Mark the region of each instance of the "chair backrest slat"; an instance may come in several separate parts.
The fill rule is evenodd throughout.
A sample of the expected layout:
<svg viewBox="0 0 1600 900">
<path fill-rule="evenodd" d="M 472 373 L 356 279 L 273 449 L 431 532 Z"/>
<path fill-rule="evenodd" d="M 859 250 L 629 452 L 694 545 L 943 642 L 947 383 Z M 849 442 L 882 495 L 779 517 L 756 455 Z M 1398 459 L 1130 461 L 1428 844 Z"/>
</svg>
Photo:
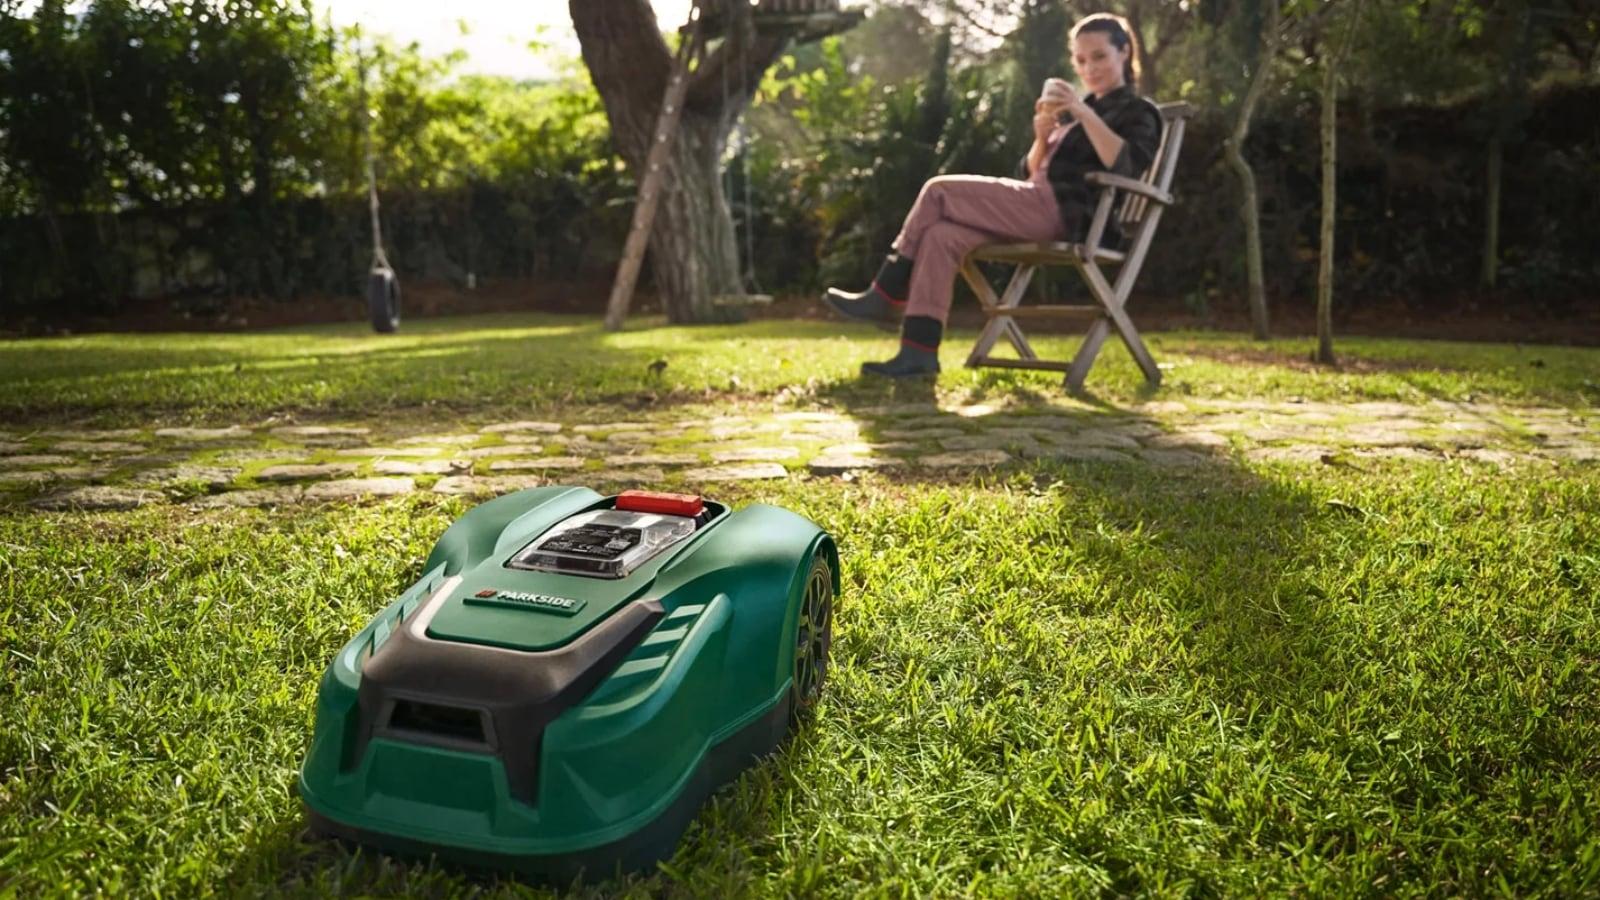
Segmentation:
<svg viewBox="0 0 1600 900">
<path fill-rule="evenodd" d="M 1182 141 L 1185 121 L 1192 111 L 1189 104 L 1181 102 L 1157 104 L 1163 120 L 1161 140 L 1148 170 L 1142 174 L 1141 181 L 1164 191 L 1169 191 Z M 1142 222 L 1150 202 L 1142 196 L 1128 194 L 1121 202 L 1117 217 L 1123 235 L 1129 235 Z"/>
</svg>

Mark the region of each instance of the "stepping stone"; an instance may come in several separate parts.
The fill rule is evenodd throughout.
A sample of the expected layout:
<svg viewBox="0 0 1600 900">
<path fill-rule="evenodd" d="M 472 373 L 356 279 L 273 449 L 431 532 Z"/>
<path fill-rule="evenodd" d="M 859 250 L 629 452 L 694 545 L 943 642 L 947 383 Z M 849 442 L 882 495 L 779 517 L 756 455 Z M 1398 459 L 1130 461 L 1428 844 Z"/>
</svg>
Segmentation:
<svg viewBox="0 0 1600 900">
<path fill-rule="evenodd" d="M 388 457 L 421 458 L 433 457 L 445 452 L 442 448 L 432 447 L 413 447 L 407 448 L 385 447 L 360 447 L 336 451 L 334 455 L 342 457 L 376 457 L 383 456 Z"/>
<path fill-rule="evenodd" d="M 1230 447 L 1230 441 L 1222 435 L 1210 432 L 1196 431 L 1198 432 L 1179 432 L 1162 434 L 1151 437 L 1146 441 L 1146 446 L 1153 449 L 1218 449 Z"/>
<path fill-rule="evenodd" d="M 878 432 L 879 436 L 892 440 L 913 441 L 935 440 L 943 438 L 953 437 L 965 434 L 961 429 L 950 427 L 929 427 L 912 429 L 885 429 Z"/>
<path fill-rule="evenodd" d="M 821 451 L 821 455 L 852 456 L 869 456 L 882 453 L 906 453 L 916 450 L 916 445 L 906 442 L 872 443 L 858 442 L 828 446 Z"/>
<path fill-rule="evenodd" d="M 778 414 L 772 417 L 775 421 L 788 422 L 806 422 L 815 423 L 843 421 L 842 417 L 836 413 L 817 411 L 793 411 Z"/>
<path fill-rule="evenodd" d="M 458 455 L 466 458 L 477 459 L 493 457 L 537 455 L 543 451 L 542 445 L 533 444 L 505 444 L 496 446 L 476 448 L 459 452 Z"/>
<path fill-rule="evenodd" d="M 1034 449 L 1039 446 L 1033 437 L 1025 435 L 1020 437 L 981 433 L 980 434 L 964 435 L 942 439 L 938 443 L 944 449 L 950 451 L 1003 450 L 1009 448 L 1021 448 Z"/>
<path fill-rule="evenodd" d="M 1126 454 L 1109 448 L 1089 446 L 1082 447 L 1066 446 L 1053 446 L 1024 452 L 1024 456 L 1030 459 L 1078 462 L 1131 462 L 1133 458 Z"/>
<path fill-rule="evenodd" d="M 927 416 L 939 413 L 937 405 L 932 403 L 912 403 L 910 404 L 897 404 L 865 407 L 855 411 L 859 415 L 875 417 L 883 416 L 888 417 L 919 416 Z"/>
<path fill-rule="evenodd" d="M 633 455 L 612 455 L 604 457 L 604 461 L 607 466 L 623 467 L 634 466 L 675 466 L 699 464 L 702 458 L 697 454 L 686 453 L 674 454 L 657 454 L 645 453 Z"/>
<path fill-rule="evenodd" d="M 1115 421 L 1105 426 L 1105 430 L 1115 434 L 1136 438 L 1145 438 L 1169 433 L 1164 429 L 1155 423 L 1138 421 Z"/>
<path fill-rule="evenodd" d="M 710 437 L 716 440 L 725 440 L 753 435 L 763 431 L 775 429 L 762 429 L 752 425 L 729 425 L 727 426 L 714 426 L 709 431 Z"/>
<path fill-rule="evenodd" d="M 1215 462 L 1215 458 L 1184 449 L 1147 449 L 1139 452 L 1138 457 L 1148 463 L 1156 466 L 1171 467 L 1200 466 Z"/>
<path fill-rule="evenodd" d="M 742 481 L 786 478 L 788 473 L 784 466 L 770 462 L 757 462 L 741 465 L 728 465 L 690 470 L 683 473 L 683 478 L 690 482 Z"/>
<path fill-rule="evenodd" d="M 455 445 L 472 444 L 477 442 L 480 438 L 476 435 L 452 434 L 454 435 L 427 435 L 410 437 L 398 440 L 396 443 L 403 446 L 409 446 L 422 444 Z"/>
<path fill-rule="evenodd" d="M 1412 462 L 1432 462 L 1441 460 L 1444 456 L 1436 451 L 1418 448 L 1413 446 L 1380 446 L 1374 447 L 1353 448 L 1353 453 L 1357 458 Z"/>
<path fill-rule="evenodd" d="M 525 459 L 499 461 L 491 463 L 490 470 L 497 472 L 536 470 L 567 469 L 574 469 L 581 468 L 585 462 L 582 458 L 567 456 L 537 457 Z"/>
<path fill-rule="evenodd" d="M 370 433 L 370 428 L 358 426 L 311 426 L 282 426 L 271 429 L 271 434 L 281 436 L 294 437 L 364 436 Z"/>
<path fill-rule="evenodd" d="M 966 468 L 998 466 L 1012 461 L 1011 455 L 1000 449 L 973 449 L 961 451 L 929 455 L 918 459 L 918 464 L 930 468 Z"/>
<path fill-rule="evenodd" d="M 1376 424 L 1336 431 L 1332 436 L 1344 443 L 1354 445 L 1376 448 L 1388 447 L 1401 448 L 1417 444 L 1420 440 L 1410 433 L 1393 429 L 1381 424 Z"/>
<path fill-rule="evenodd" d="M 65 456 L 48 454 L 30 454 L 13 456 L 0 458 L 0 464 L 9 467 L 44 466 L 56 466 L 67 465 L 73 462 L 73 458 Z"/>
<path fill-rule="evenodd" d="M 136 453 L 145 451 L 147 447 L 143 445 L 119 441 L 88 441 L 70 440 L 56 443 L 52 445 L 52 449 L 67 452 L 84 453 L 94 455 L 114 453 Z"/>
<path fill-rule="evenodd" d="M 469 460 L 453 460 L 432 460 L 417 462 L 398 460 L 379 460 L 373 464 L 373 471 L 379 474 L 412 476 L 421 475 L 444 475 L 470 471 L 472 465 Z"/>
<path fill-rule="evenodd" d="M 162 502 L 166 499 L 159 491 L 100 486 L 76 488 L 63 492 L 35 499 L 31 504 L 41 509 L 58 510 L 82 509 L 89 510 L 124 510 Z"/>
<path fill-rule="evenodd" d="M 1246 459 L 1257 462 L 1309 464 L 1321 463 L 1324 457 L 1334 457 L 1335 450 L 1323 446 L 1302 444 L 1288 446 L 1251 448 L 1245 452 Z"/>
<path fill-rule="evenodd" d="M 1600 460 L 1600 447 L 1593 445 L 1573 445 L 1569 446 L 1547 447 L 1540 451 L 1543 456 L 1564 461 L 1572 461 L 1587 462 Z"/>
<path fill-rule="evenodd" d="M 0 441 L 0 455 L 19 453 L 28 447 L 27 443 L 22 442 L 4 441 Z"/>
<path fill-rule="evenodd" d="M 1158 401 L 1145 403 L 1136 407 L 1136 411 L 1142 415 L 1183 415 L 1191 411 L 1187 404 L 1175 401 Z"/>
<path fill-rule="evenodd" d="M 252 430 L 241 426 L 231 426 L 224 428 L 200 428 L 182 427 L 162 428 L 155 431 L 157 437 L 180 440 L 203 441 L 210 441 L 249 437 L 253 434 Z"/>
<path fill-rule="evenodd" d="M 1539 459 L 1503 450 L 1474 448 L 1462 450 L 1454 454 L 1455 457 L 1491 465 L 1503 469 L 1510 468 L 1517 464 L 1533 461 Z"/>
<path fill-rule="evenodd" d="M 800 452 L 792 447 L 747 447 L 715 451 L 711 454 L 713 461 L 720 463 L 786 460 L 798 457 Z"/>
<path fill-rule="evenodd" d="M 329 463 L 325 464 L 301 464 L 270 466 L 255 474 L 257 480 L 274 482 L 303 480 L 354 475 L 360 466 L 352 463 Z"/>
<path fill-rule="evenodd" d="M 854 470 L 900 468 L 906 465 L 906 460 L 890 457 L 882 457 L 845 453 L 826 452 L 813 458 L 808 464 L 809 471 L 817 475 L 835 475 Z"/>
<path fill-rule="evenodd" d="M 849 441 L 858 440 L 863 436 L 860 428 L 854 426 L 814 430 L 786 431 L 776 437 L 776 441 L 783 444 L 806 443 L 825 441 Z"/>
<path fill-rule="evenodd" d="M 1135 439 L 1127 435 L 1100 429 L 1086 429 L 1072 434 L 1053 437 L 1049 442 L 1057 446 L 1080 447 L 1098 447 L 1116 449 L 1137 450 L 1140 446 Z"/>
<path fill-rule="evenodd" d="M 635 422 L 621 422 L 577 425 L 572 428 L 573 432 L 584 434 L 606 433 L 618 431 L 649 431 L 659 427 L 657 423 L 633 421 Z M 512 430 L 523 430 L 521 429 L 508 429 Z"/>
<path fill-rule="evenodd" d="M 199 483 L 210 490 L 222 490 L 232 485 L 241 470 L 237 468 L 194 466 L 180 466 L 169 468 L 157 469 L 144 472 L 134 478 L 135 483 L 165 487 L 195 483 Z"/>
<path fill-rule="evenodd" d="M 642 487 L 648 489 L 658 485 L 666 478 L 664 471 L 658 468 L 642 467 L 635 469 L 603 470 L 593 473 L 586 473 L 586 480 L 591 484 L 607 483 Z"/>
<path fill-rule="evenodd" d="M 192 498 L 186 505 L 198 509 L 264 507 L 286 505 L 303 500 L 303 488 L 299 486 L 284 486 L 272 488 L 231 491 Z"/>
<path fill-rule="evenodd" d="M 308 500 L 314 501 L 354 499 L 367 496 L 390 496 L 407 493 L 415 489 L 414 479 L 401 477 L 373 477 L 322 482 L 307 486 L 304 490 L 303 497 Z"/>
<path fill-rule="evenodd" d="M 40 436 L 89 441 L 118 440 L 140 436 L 143 432 L 138 429 L 88 429 L 82 430 L 64 429 L 42 431 Z"/>
<path fill-rule="evenodd" d="M 532 475 L 522 476 L 497 476 L 491 477 L 451 476 L 440 479 L 433 487 L 433 492 L 449 495 L 468 495 L 501 494 L 540 486 L 546 483 L 545 479 Z"/>
<path fill-rule="evenodd" d="M 75 470 L 60 469 L 62 470 L 27 470 L 0 472 L 0 485 L 38 485 L 60 480 L 68 480 L 71 476 L 63 473 L 71 472 Z M 79 469 L 75 472 L 82 472 L 87 470 Z"/>
<path fill-rule="evenodd" d="M 650 443 L 663 437 L 672 436 L 670 432 L 655 432 L 643 430 L 613 431 L 604 439 L 610 444 L 631 444 Z"/>
<path fill-rule="evenodd" d="M 224 451 L 209 458 L 213 461 L 220 462 L 251 462 L 267 460 L 287 460 L 292 459 L 300 455 L 300 450 L 287 448 L 285 449 L 240 449 Z"/>
<path fill-rule="evenodd" d="M 365 441 L 361 438 L 352 436 L 307 437 L 301 441 L 305 447 L 338 449 L 359 447 L 364 445 Z"/>
<path fill-rule="evenodd" d="M 964 418 L 980 418 L 993 415 L 1001 411 L 999 407 L 988 404 L 975 404 L 956 408 L 951 412 L 955 415 Z"/>
<path fill-rule="evenodd" d="M 495 424 L 480 428 L 480 432 L 488 434 L 499 434 L 509 432 L 516 432 L 546 434 L 553 434 L 561 431 L 562 427 L 560 423 L 537 421 L 515 421 Z"/>
<path fill-rule="evenodd" d="M 187 462 L 191 457 L 186 453 L 156 453 L 121 457 L 113 462 L 119 467 L 158 466 L 168 466 L 173 464 Z"/>
</svg>

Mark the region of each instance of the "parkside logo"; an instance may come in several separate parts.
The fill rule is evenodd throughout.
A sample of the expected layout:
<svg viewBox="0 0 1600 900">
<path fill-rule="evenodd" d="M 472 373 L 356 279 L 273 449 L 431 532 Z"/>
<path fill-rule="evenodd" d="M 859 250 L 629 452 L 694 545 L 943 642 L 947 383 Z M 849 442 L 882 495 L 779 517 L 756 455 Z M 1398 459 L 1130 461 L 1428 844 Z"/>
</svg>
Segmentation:
<svg viewBox="0 0 1600 900">
<path fill-rule="evenodd" d="M 490 600 L 500 604 L 525 606 L 559 612 L 569 613 L 576 612 L 583 604 L 582 600 L 552 595 L 504 590 L 486 589 L 476 592 L 475 598 L 482 600 Z"/>
</svg>

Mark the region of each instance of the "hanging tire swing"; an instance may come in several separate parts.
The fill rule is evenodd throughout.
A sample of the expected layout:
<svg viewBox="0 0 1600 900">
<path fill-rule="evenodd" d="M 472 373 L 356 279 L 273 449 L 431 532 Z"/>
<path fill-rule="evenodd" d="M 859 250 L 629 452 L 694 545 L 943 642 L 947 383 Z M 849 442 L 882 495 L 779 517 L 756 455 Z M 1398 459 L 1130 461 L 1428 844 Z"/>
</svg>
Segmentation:
<svg viewBox="0 0 1600 900">
<path fill-rule="evenodd" d="M 368 275 L 367 290 L 367 299 L 370 322 L 374 331 L 380 333 L 393 333 L 397 331 L 400 321 L 400 305 L 401 295 L 398 277 L 393 270 L 385 265 L 379 265 L 376 260 Z"/>
</svg>

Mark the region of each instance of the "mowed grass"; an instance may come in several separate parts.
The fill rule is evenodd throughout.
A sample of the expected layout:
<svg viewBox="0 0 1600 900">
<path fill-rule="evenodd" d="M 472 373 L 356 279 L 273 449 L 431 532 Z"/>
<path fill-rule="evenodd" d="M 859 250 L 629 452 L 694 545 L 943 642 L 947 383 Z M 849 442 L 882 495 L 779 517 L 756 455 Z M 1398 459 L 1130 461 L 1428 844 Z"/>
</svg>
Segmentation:
<svg viewBox="0 0 1600 900">
<path fill-rule="evenodd" d="M 1562 897 L 1600 894 L 1600 474 L 1592 464 L 1489 466 L 1458 461 L 1314 466 L 1249 465 L 1220 454 L 1195 469 L 1029 462 L 966 476 L 786 480 L 718 490 L 723 502 L 774 501 L 811 517 L 838 537 L 845 561 L 834 665 L 819 716 L 791 744 L 713 799 L 662 872 L 584 891 L 645 896 L 1505 895 Z M 420 494 L 391 501 L 208 513 L 173 504 L 125 513 L 38 513 L 19 503 L 0 507 L 0 895 L 537 895 L 544 889 L 308 840 L 293 782 L 310 737 L 316 680 L 336 649 L 404 584 L 467 501 Z M 592 319 L 506 316 L 407 323 L 403 335 L 379 338 L 353 326 L 239 335 L 93 336 L 0 344 L 0 431 L 21 432 L 54 422 L 136 425 L 334 419 L 435 431 L 458 419 L 646 417 L 718 408 L 859 406 L 930 397 L 928 389 L 856 381 L 858 362 L 885 355 L 892 341 L 871 329 L 808 321 L 602 333 Z M 1168 381 L 1152 395 L 1119 345 L 1109 345 L 1088 386 L 1109 407 L 1149 398 L 1469 400 L 1592 409 L 1600 356 L 1590 349 L 1343 340 L 1343 370 L 1304 366 L 1305 341 L 1258 345 L 1228 334 L 1152 335 Z M 970 334 L 950 341 L 936 399 L 1026 404 L 1061 396 L 1055 375 L 959 369 Z M 1074 339 L 1040 342 L 1064 356 Z"/>
<path fill-rule="evenodd" d="M 714 798 L 661 873 L 585 889 L 597 895 L 1351 895 L 1576 896 L 1600 891 L 1600 644 L 1595 595 L 1600 591 L 1600 488 L 1579 469 L 1501 474 L 1485 467 L 1252 472 L 1224 464 L 1160 478 L 1133 466 L 1051 466 L 995 481 L 924 483 L 814 481 L 724 491 L 722 500 L 786 504 L 839 535 L 845 570 L 831 678 L 817 720 L 782 751 Z M 411 577 L 463 501 L 418 497 L 371 505 L 195 514 L 167 508 L 115 514 L 9 515 L 1 519 L 0 894 L 531 895 L 541 888 L 369 855 L 307 838 L 293 783 L 309 737 L 317 676 L 338 646 Z"/>
<path fill-rule="evenodd" d="M 894 339 L 870 327 L 823 321 L 774 320 L 718 327 L 655 327 L 647 319 L 618 334 L 603 332 L 596 318 L 528 314 L 408 321 L 399 335 L 378 336 L 357 323 L 248 334 L 112 334 L 0 342 L 0 416 L 14 421 L 95 419 L 110 424 L 150 420 L 223 421 L 291 411 L 353 417 L 415 407 L 442 410 L 550 408 L 604 402 L 647 403 L 728 395 L 783 395 L 800 400 L 861 391 L 855 379 L 860 362 L 892 355 Z M 1167 367 L 1164 390 L 1169 396 L 1317 400 L 1501 400 L 1522 404 L 1580 404 L 1600 401 L 1600 350 L 1568 347 L 1531 347 L 1351 338 L 1339 342 L 1344 368 L 1333 370 L 1307 365 L 1311 341 L 1290 339 L 1263 346 L 1232 334 L 1168 333 L 1148 336 L 1157 359 Z M 945 344 L 943 389 L 977 397 L 1060 396 L 1060 376 L 1049 373 L 960 367 L 976 335 L 958 329 Z M 1124 347 L 1113 339 L 1091 374 L 1087 387 L 1100 399 L 1117 403 L 1150 396 Z M 1035 342 L 1042 355 L 1067 360 L 1078 344 L 1077 337 L 1046 337 Z"/>
</svg>

